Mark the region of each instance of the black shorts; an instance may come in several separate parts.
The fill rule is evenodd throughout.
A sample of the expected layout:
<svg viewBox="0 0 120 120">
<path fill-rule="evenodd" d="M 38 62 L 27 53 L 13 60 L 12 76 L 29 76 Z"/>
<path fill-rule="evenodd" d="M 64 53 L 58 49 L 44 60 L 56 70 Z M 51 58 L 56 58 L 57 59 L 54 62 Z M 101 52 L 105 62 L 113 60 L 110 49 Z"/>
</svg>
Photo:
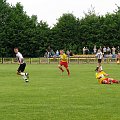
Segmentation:
<svg viewBox="0 0 120 120">
<path fill-rule="evenodd" d="M 101 63 L 102 59 L 98 59 L 98 63 Z"/>
<path fill-rule="evenodd" d="M 17 71 L 20 72 L 24 72 L 26 65 L 26 63 L 23 63 L 22 65 L 21 63 Z"/>
</svg>

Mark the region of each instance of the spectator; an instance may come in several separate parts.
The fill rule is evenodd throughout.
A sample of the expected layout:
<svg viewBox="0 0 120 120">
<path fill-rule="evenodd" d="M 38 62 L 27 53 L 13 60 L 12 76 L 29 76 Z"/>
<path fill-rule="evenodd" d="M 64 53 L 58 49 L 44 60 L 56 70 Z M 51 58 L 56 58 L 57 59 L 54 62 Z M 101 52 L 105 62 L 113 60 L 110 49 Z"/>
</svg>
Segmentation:
<svg viewBox="0 0 120 120">
<path fill-rule="evenodd" d="M 96 46 L 96 44 L 93 49 L 94 54 L 96 54 L 97 51 Z"/>
<path fill-rule="evenodd" d="M 120 53 L 118 53 L 117 56 L 117 64 L 119 64 L 120 62 Z"/>
<path fill-rule="evenodd" d="M 56 54 L 57 58 L 59 55 L 59 51 L 57 49 Z"/>
<path fill-rule="evenodd" d="M 105 46 L 103 48 L 103 54 L 105 58 L 107 51 L 107 50 Z"/>
<path fill-rule="evenodd" d="M 115 55 L 116 48 L 113 46 L 112 49 L 112 54 Z"/>
<path fill-rule="evenodd" d="M 68 49 L 66 53 L 69 58 L 70 56 L 70 51 Z"/>
<path fill-rule="evenodd" d="M 47 51 L 48 58 L 51 57 L 50 51 L 51 53 L 51 47 L 49 45 L 46 51 Z"/>
<path fill-rule="evenodd" d="M 116 49 L 113 45 L 112 50 L 112 57 L 115 58 L 116 54 L 115 56 Z"/>
<path fill-rule="evenodd" d="M 54 57 L 55 55 L 55 53 L 52 48 L 50 52 L 51 57 Z"/>
<path fill-rule="evenodd" d="M 111 51 L 110 47 L 107 47 L 107 53 L 108 55 L 112 52 Z"/>
<path fill-rule="evenodd" d="M 44 57 L 47 58 L 48 57 L 48 53 L 46 52 L 45 51 Z"/>
<path fill-rule="evenodd" d="M 118 45 L 117 49 L 117 53 L 120 53 L 120 49 Z"/>
<path fill-rule="evenodd" d="M 83 54 L 85 54 L 86 49 L 87 48 L 83 47 Z"/>
<path fill-rule="evenodd" d="M 89 50 L 86 46 L 85 52 L 86 56 L 89 52 Z"/>
<path fill-rule="evenodd" d="M 73 53 L 70 49 L 70 56 L 73 56 Z"/>
</svg>

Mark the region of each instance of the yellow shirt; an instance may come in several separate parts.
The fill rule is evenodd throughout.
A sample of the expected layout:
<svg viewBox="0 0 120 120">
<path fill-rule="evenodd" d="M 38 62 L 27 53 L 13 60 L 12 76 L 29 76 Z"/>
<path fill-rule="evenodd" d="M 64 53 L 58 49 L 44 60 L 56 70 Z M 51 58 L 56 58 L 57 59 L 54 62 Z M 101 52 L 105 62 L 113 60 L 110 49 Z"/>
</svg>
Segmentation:
<svg viewBox="0 0 120 120">
<path fill-rule="evenodd" d="M 60 61 L 63 62 L 67 62 L 67 56 L 64 52 L 64 54 L 60 55 Z"/>
<path fill-rule="evenodd" d="M 102 82 L 106 77 L 105 78 L 106 73 L 104 71 L 100 71 L 102 72 L 96 73 L 96 78 L 97 78 L 99 83 L 103 83 Z"/>
</svg>

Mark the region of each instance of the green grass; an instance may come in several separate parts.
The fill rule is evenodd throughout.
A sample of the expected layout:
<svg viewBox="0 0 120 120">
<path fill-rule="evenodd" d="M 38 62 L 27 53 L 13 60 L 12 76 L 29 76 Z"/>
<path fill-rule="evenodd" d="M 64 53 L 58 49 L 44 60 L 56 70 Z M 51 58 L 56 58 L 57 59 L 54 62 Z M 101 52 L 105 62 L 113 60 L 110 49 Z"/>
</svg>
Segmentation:
<svg viewBox="0 0 120 120">
<path fill-rule="evenodd" d="M 48 64 L 38 65 L 27 65 L 27 70 L 30 74 L 30 83 L 25 83 L 20 76 L 16 76 L 16 70 L 18 66 L 14 64 L 0 64 L 0 120 L 120 120 L 120 84 L 104 85 L 100 85 L 95 78 L 95 74 L 94 70 L 96 66 L 95 64 L 82 64 L 70 65 L 71 76 L 69 78 L 65 70 L 63 77 L 58 69 L 56 64 L 46 65 Z M 106 72 L 110 74 L 112 78 L 120 79 L 120 66 L 113 64 L 104 64 L 103 67 Z"/>
</svg>

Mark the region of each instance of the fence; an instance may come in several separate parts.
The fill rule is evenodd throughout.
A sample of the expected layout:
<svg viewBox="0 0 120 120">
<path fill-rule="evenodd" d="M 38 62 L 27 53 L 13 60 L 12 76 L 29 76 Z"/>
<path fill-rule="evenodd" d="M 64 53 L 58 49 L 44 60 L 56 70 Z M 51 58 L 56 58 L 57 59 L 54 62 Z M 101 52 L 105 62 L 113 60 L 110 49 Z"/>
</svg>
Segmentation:
<svg viewBox="0 0 120 120">
<path fill-rule="evenodd" d="M 55 64 L 54 63 L 58 64 L 60 60 L 60 58 L 47 58 L 42 57 L 38 58 L 25 58 L 26 63 L 31 64 L 53 64 L 51 63 Z M 69 57 L 68 60 L 69 63 L 78 64 L 87 64 L 85 63 L 92 64 L 97 63 L 97 59 L 95 57 L 91 57 L 87 56 L 88 57 Z M 0 63 L 3 64 L 13 64 L 17 62 L 16 59 L 17 58 L 0 58 Z M 116 63 L 116 58 L 104 58 L 102 61 L 102 63 L 109 63 L 107 64 L 112 63 Z"/>
</svg>

